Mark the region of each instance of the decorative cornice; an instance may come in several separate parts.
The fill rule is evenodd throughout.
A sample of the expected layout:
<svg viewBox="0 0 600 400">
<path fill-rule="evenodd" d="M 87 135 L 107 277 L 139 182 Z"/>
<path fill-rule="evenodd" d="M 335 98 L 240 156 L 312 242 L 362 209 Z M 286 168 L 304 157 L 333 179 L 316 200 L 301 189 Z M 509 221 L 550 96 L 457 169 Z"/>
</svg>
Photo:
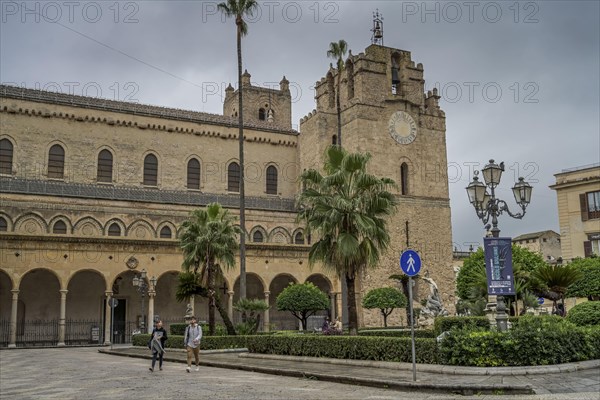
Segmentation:
<svg viewBox="0 0 600 400">
<path fill-rule="evenodd" d="M 239 208 L 239 195 L 204 193 L 146 188 L 101 185 L 97 184 L 70 183 L 58 181 L 30 180 L 15 178 L 9 178 L 1 177 L 0 182 L 0 193 L 7 193 L 50 196 L 129 201 L 137 202 L 202 206 L 215 202 L 219 203 L 226 208 Z M 290 212 L 296 212 L 295 200 L 291 198 L 278 198 L 246 196 L 246 207 L 249 209 Z"/>
<path fill-rule="evenodd" d="M 146 116 L 150 117 L 203 124 L 209 124 L 233 128 L 238 127 L 238 120 L 234 117 L 229 117 L 221 115 L 135 103 L 111 100 L 37 90 L 5 85 L 0 85 L 0 98 L 9 98 L 47 104 L 60 105 L 119 113 L 138 116 Z M 141 129 L 154 129 L 190 133 L 198 135 L 207 133 L 188 129 L 152 124 L 140 125 L 136 122 L 130 121 L 114 121 L 110 119 L 90 116 L 78 116 L 67 114 L 51 114 L 47 111 L 36 110 L 11 109 L 4 107 L 1 111 L 12 113 L 22 113 L 45 117 L 55 117 L 70 118 L 82 122 L 104 122 L 110 125 L 119 125 L 137 127 Z M 296 130 L 275 126 L 271 123 L 256 121 L 248 121 L 244 123 L 244 128 L 295 136 L 299 134 Z M 219 132 L 218 136 L 225 138 Z M 253 139 L 258 142 L 258 137 Z"/>
</svg>

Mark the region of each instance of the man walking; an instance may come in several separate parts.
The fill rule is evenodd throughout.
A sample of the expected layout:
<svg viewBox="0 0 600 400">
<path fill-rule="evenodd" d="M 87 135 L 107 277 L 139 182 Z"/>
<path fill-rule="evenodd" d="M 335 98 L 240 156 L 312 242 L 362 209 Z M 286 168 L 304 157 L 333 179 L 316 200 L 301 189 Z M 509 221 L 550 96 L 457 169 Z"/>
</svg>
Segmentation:
<svg viewBox="0 0 600 400">
<path fill-rule="evenodd" d="M 184 343 L 186 347 L 187 353 L 187 366 L 186 371 L 189 373 L 191 370 L 192 354 L 195 359 L 196 371 L 199 371 L 199 353 L 200 341 L 202 337 L 202 328 L 197 324 L 195 315 L 190 318 L 190 324 L 186 328 L 184 338 Z"/>
</svg>

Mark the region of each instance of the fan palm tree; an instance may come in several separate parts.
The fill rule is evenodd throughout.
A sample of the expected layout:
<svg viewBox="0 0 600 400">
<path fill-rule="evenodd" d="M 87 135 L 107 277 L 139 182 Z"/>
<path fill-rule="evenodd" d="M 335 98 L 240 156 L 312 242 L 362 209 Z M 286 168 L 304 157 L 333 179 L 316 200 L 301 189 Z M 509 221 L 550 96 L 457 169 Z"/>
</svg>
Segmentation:
<svg viewBox="0 0 600 400">
<path fill-rule="evenodd" d="M 348 291 L 348 310 L 350 334 L 356 335 L 358 324 L 355 288 L 355 278 L 368 267 L 377 265 L 381 254 L 389 245 L 390 237 L 387 231 L 385 218 L 395 210 L 397 199 L 387 190 L 395 185 L 391 179 L 377 177 L 367 173 L 367 164 L 370 158 L 370 154 L 346 153 L 340 146 L 330 146 L 327 151 L 324 169 L 326 176 L 313 169 L 303 172 L 301 179 L 306 188 L 299 197 L 299 220 L 305 220 L 308 232 L 315 231 L 319 238 L 312 246 L 309 253 L 309 264 L 313 265 L 317 262 L 322 262 L 325 267 L 333 268 L 341 279 L 345 279 Z"/>
<path fill-rule="evenodd" d="M 543 287 L 541 294 L 543 297 L 553 301 L 553 305 L 555 310 L 557 309 L 557 302 L 562 299 L 563 311 L 564 309 L 564 296 L 570 286 L 581 279 L 582 279 L 583 275 L 578 269 L 571 266 L 571 264 L 564 266 L 546 264 L 537 268 L 532 275 L 542 283 Z"/>
<path fill-rule="evenodd" d="M 246 231 L 245 226 L 245 192 L 244 171 L 245 167 L 244 160 L 244 143 L 243 120 L 243 97 L 242 74 L 242 50 L 241 41 L 242 37 L 247 35 L 248 31 L 248 26 L 243 17 L 250 16 L 258 9 L 258 4 L 256 0 L 228 0 L 217 5 L 217 8 L 227 17 L 234 17 L 237 30 L 237 50 L 238 72 L 238 131 L 240 174 L 240 184 L 239 188 L 240 198 L 240 204 L 239 208 L 240 218 L 240 227 L 243 233 L 240 237 L 240 299 L 246 298 L 246 262 L 245 235 Z"/>
<path fill-rule="evenodd" d="M 204 294 L 209 299 L 209 334 L 213 336 L 215 329 L 215 307 L 219 310 L 229 332 L 234 332 L 231 322 L 221 303 L 216 291 L 216 284 L 217 278 L 223 278 L 223 272 L 222 267 L 229 268 L 235 264 L 235 257 L 234 253 L 237 247 L 237 235 L 241 233 L 240 229 L 232 224 L 234 220 L 229 214 L 219 203 L 211 203 L 204 209 L 198 209 L 192 212 L 188 220 L 182 223 L 183 232 L 180 240 L 180 244 L 184 258 L 182 269 L 188 275 L 182 274 L 180 281 L 180 298 L 185 287 L 193 287 L 193 283 L 205 283 L 206 291 L 198 290 L 198 294 Z"/>
<path fill-rule="evenodd" d="M 336 60 L 337 64 L 337 77 L 336 100 L 336 105 L 338 128 L 337 145 L 341 147 L 342 145 L 341 122 L 341 111 L 340 98 L 341 80 L 341 76 L 344 65 L 343 57 L 347 54 L 347 42 L 343 39 L 336 42 L 331 42 L 329 48 L 327 52 L 327 57 L 331 58 Z"/>
</svg>

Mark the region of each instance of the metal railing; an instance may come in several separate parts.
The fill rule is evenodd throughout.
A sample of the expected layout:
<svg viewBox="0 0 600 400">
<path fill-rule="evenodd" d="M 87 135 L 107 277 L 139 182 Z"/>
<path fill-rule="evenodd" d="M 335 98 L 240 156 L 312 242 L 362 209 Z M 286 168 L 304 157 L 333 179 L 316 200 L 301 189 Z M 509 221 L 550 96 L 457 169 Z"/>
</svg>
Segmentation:
<svg viewBox="0 0 600 400">
<path fill-rule="evenodd" d="M 0 347 L 7 347 L 9 343 L 10 339 L 10 320 L 3 319 L 1 320 L 0 321 Z"/>
<path fill-rule="evenodd" d="M 104 332 L 103 330 L 102 321 L 96 320 L 79 320 L 67 319 L 65 322 L 65 345 L 72 345 L 101 344 L 103 341 Z"/>
</svg>

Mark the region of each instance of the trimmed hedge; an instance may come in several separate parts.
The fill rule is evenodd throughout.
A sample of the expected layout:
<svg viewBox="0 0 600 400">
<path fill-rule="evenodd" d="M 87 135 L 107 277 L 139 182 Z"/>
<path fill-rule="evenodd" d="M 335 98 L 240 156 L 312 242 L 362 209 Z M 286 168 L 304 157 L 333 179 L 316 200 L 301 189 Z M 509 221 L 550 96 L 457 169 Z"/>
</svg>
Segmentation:
<svg viewBox="0 0 600 400">
<path fill-rule="evenodd" d="M 359 336 L 366 336 L 389 337 L 400 337 L 411 338 L 411 333 L 410 329 L 408 330 L 366 330 L 368 331 L 360 330 L 358 333 Z M 425 330 L 415 330 L 414 333 L 415 338 L 435 338 L 435 332 L 429 328 Z"/>
<path fill-rule="evenodd" d="M 456 329 L 442 341 L 440 348 L 440 360 L 443 364 L 486 367 L 507 366 L 550 365 L 598 358 L 597 346 L 600 342 L 600 330 L 596 331 L 588 330 L 578 327 L 562 318 L 554 316 L 546 317 L 521 317 L 509 332 L 500 332 L 493 330 L 472 330 L 468 328 Z"/>
<path fill-rule="evenodd" d="M 571 322 L 579 326 L 583 326 L 600 325 L 600 301 L 589 301 L 579 304 L 578 304 L 569 310 L 566 318 Z"/>
<path fill-rule="evenodd" d="M 227 349 L 234 348 L 247 348 L 247 340 L 252 336 L 203 336 L 199 347 L 203 350 Z M 184 348 L 183 335 L 169 335 L 165 344 L 165 348 Z M 138 334 L 133 336 L 132 340 L 133 346 L 142 346 L 146 347 L 150 339 L 150 334 Z"/>
<path fill-rule="evenodd" d="M 412 362 L 410 338 L 365 337 L 353 336 L 295 335 L 297 336 L 258 336 L 248 337 L 248 348 L 250 352 L 268 354 L 334 358 L 345 359 L 405 362 Z M 436 339 L 415 339 L 416 355 L 416 362 L 435 364 L 438 360 Z"/>
<path fill-rule="evenodd" d="M 435 337 L 439 336 L 443 332 L 450 331 L 454 328 L 461 328 L 490 330 L 490 322 L 488 318 L 484 316 L 479 317 L 435 317 L 434 327 Z"/>
<path fill-rule="evenodd" d="M 170 325 L 170 335 L 179 335 L 183 336 L 185 332 L 185 328 L 190 324 L 182 323 L 175 323 Z M 227 331 L 225 326 L 220 324 L 216 324 L 215 331 L 215 336 L 223 336 L 227 335 Z M 202 328 L 204 335 L 208 335 L 209 327 L 208 329 L 208 324 L 199 324 Z"/>
</svg>

